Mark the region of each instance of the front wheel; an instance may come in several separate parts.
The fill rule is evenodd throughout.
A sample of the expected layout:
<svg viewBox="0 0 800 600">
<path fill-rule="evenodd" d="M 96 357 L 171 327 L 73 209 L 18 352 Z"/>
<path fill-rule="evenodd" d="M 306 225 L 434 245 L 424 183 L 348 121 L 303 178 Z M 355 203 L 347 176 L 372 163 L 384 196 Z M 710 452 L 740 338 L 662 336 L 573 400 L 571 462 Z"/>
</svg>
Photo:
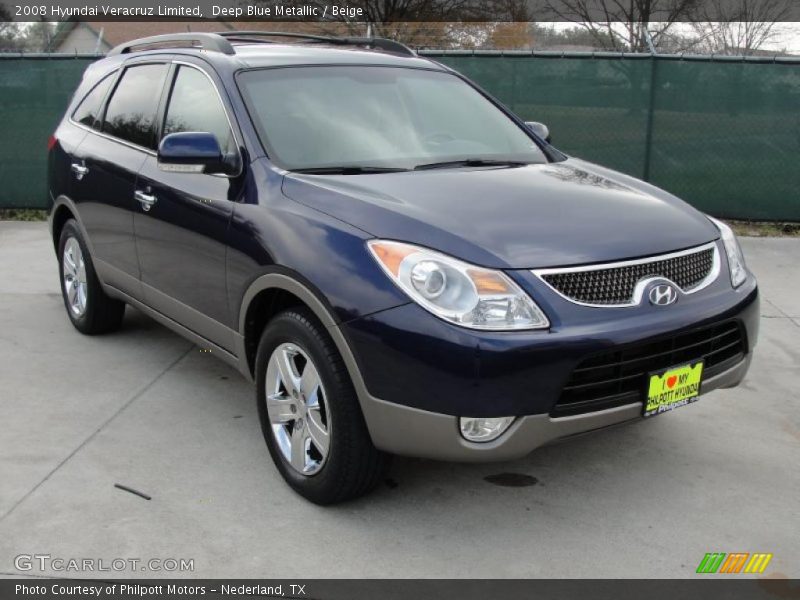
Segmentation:
<svg viewBox="0 0 800 600">
<path fill-rule="evenodd" d="M 256 358 L 257 402 L 262 431 L 272 458 L 284 479 L 299 494 L 317 504 L 332 504 L 361 496 L 374 488 L 388 468 L 389 456 L 376 449 L 370 439 L 353 386 L 342 359 L 329 335 L 309 310 L 298 308 L 285 311 L 274 318 L 266 328 L 261 338 Z"/>
</svg>

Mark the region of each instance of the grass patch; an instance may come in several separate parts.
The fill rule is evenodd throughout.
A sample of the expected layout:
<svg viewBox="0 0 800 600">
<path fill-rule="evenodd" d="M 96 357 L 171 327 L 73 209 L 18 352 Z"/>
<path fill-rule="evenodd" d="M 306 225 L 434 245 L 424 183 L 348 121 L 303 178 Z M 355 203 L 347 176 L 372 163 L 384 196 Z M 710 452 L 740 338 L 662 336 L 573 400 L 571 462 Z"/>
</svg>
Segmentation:
<svg viewBox="0 0 800 600">
<path fill-rule="evenodd" d="M 800 237 L 800 223 L 796 222 L 774 222 L 752 221 L 726 220 L 724 221 L 733 229 L 737 236 L 748 237 Z"/>
<path fill-rule="evenodd" d="M 0 220 L 27 221 L 47 221 L 48 211 L 43 209 L 0 209 Z"/>
</svg>

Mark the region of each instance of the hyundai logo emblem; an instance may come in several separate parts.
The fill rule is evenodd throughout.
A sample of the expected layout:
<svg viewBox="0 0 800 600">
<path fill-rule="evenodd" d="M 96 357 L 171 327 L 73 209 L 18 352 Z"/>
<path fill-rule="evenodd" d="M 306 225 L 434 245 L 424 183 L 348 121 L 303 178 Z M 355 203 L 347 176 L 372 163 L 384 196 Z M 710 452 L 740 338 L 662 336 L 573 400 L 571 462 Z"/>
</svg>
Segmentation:
<svg viewBox="0 0 800 600">
<path fill-rule="evenodd" d="M 675 286 L 668 283 L 664 283 L 652 287 L 649 292 L 649 300 L 652 305 L 659 306 L 666 306 L 672 304 L 678 300 L 678 292 Z"/>
</svg>

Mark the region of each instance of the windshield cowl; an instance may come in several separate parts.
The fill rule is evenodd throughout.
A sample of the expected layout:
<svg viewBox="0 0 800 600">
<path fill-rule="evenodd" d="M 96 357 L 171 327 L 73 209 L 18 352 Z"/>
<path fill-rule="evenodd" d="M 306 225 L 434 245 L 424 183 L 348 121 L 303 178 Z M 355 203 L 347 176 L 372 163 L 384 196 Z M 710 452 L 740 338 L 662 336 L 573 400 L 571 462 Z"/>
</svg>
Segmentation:
<svg viewBox="0 0 800 600">
<path fill-rule="evenodd" d="M 359 166 L 326 166 L 322 167 L 317 167 L 298 169 L 294 169 L 293 172 L 302 174 L 337 175 L 347 175 L 374 174 L 398 172 L 406 172 L 411 169 L 400 167 Z"/>
<path fill-rule="evenodd" d="M 514 167 L 524 166 L 532 163 L 527 161 L 474 158 L 468 159 L 428 163 L 415 166 L 413 170 L 427 170 L 448 168 L 471 167 L 493 167 L 497 166 Z"/>
</svg>

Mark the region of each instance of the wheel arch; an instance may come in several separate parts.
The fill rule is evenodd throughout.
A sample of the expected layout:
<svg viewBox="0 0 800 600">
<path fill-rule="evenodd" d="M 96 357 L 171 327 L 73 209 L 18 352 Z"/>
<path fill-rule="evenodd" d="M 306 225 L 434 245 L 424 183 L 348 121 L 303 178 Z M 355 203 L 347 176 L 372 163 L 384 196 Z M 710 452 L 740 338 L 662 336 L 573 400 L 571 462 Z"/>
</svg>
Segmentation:
<svg viewBox="0 0 800 600">
<path fill-rule="evenodd" d="M 312 312 L 329 333 L 351 372 L 351 378 L 355 379 L 354 375 L 360 379 L 360 372 L 353 373 L 348 358 L 353 360 L 352 364 L 355 368 L 355 361 L 349 346 L 340 329 L 333 308 L 319 290 L 298 273 L 283 267 L 275 266 L 268 272 L 258 277 L 252 282 L 243 296 L 239 313 L 239 333 L 242 343 L 240 358 L 246 370 L 253 376 L 256 350 L 263 330 L 272 318 L 284 309 L 294 306 L 303 306 Z"/>
<path fill-rule="evenodd" d="M 75 219 L 75 216 L 67 205 L 63 204 L 54 209 L 52 219 L 51 232 L 53 244 L 55 249 L 58 250 L 58 246 L 62 230 L 67 221 L 71 219 Z"/>
<path fill-rule="evenodd" d="M 84 241 L 89 249 L 91 254 L 94 256 L 94 250 L 93 245 L 81 220 L 79 213 L 75 204 L 68 196 L 61 195 L 54 201 L 49 218 L 50 222 L 50 229 L 54 248 L 57 253 L 61 232 L 66 222 L 70 219 L 75 220 Z"/>
</svg>

